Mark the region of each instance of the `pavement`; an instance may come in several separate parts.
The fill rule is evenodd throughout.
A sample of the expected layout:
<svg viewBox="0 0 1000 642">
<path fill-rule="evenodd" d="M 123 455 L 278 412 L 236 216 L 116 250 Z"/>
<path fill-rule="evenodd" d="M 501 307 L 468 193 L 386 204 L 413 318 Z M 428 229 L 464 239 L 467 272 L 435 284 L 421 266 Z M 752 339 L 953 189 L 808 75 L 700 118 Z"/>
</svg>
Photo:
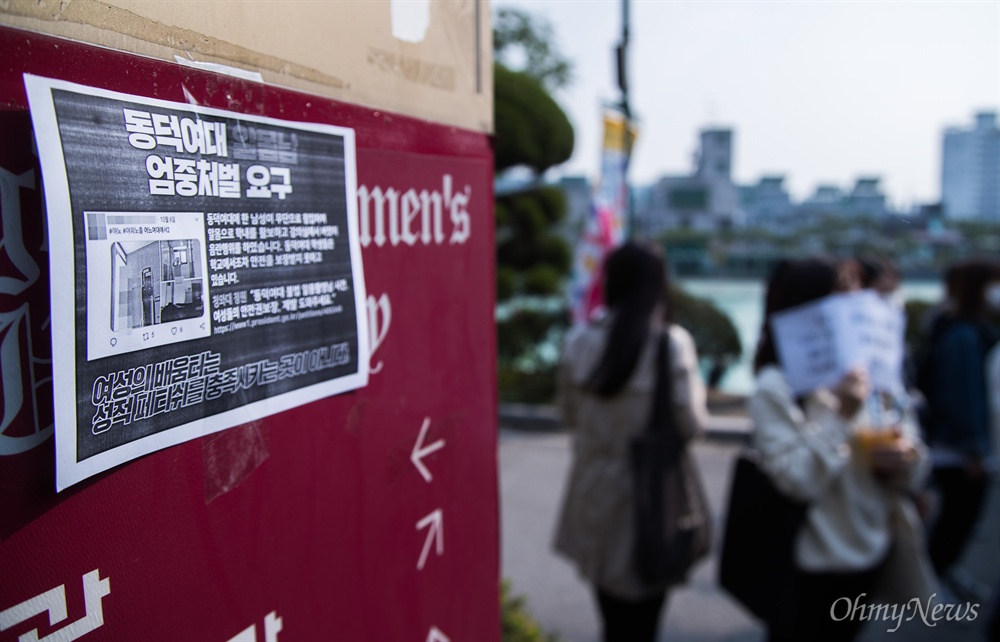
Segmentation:
<svg viewBox="0 0 1000 642">
<path fill-rule="evenodd" d="M 579 578 L 573 566 L 553 552 L 551 542 L 571 460 L 571 436 L 560 428 L 557 418 L 546 423 L 545 409 L 534 409 L 528 421 L 521 421 L 509 406 L 501 414 L 499 444 L 502 538 L 502 573 L 511 583 L 513 594 L 525 596 L 527 607 L 544 630 L 558 634 L 565 642 L 598 642 L 601 637 L 591 588 Z M 661 622 L 659 639 L 692 642 L 762 642 L 765 638 L 764 629 L 716 584 L 716 559 L 714 554 L 697 566 L 688 583 L 671 592 Z M 722 537 L 721 517 L 728 492 L 732 463 L 749 434 L 749 421 L 738 413 L 726 416 L 713 415 L 705 438 L 694 445 L 694 454 L 700 466 L 716 525 L 716 538 Z M 974 621 L 939 621 L 932 627 L 917 618 L 903 622 L 894 633 L 886 630 L 896 626 L 895 621 L 869 623 L 858 642 L 982 642 L 988 607 L 982 604 Z M 997 475 L 985 513 L 960 565 L 985 586 L 996 586 L 1000 577 L 1000 491 Z"/>
</svg>

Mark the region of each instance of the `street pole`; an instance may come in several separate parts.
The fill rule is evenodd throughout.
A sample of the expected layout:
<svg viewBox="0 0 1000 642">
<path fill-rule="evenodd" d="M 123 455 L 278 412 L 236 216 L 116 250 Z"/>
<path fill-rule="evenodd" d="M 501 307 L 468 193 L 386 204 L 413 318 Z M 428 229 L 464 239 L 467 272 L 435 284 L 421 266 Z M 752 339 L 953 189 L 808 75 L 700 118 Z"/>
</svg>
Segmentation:
<svg viewBox="0 0 1000 642">
<path fill-rule="evenodd" d="M 617 77 L 618 83 L 621 93 L 621 101 L 620 106 L 627 120 L 631 120 L 631 114 L 629 102 L 629 92 L 627 68 L 627 50 L 629 42 L 629 24 L 630 0 L 622 0 L 621 4 L 622 10 L 622 35 L 621 40 L 616 49 L 617 61 Z"/>
<path fill-rule="evenodd" d="M 625 118 L 625 124 L 622 130 L 622 141 L 625 152 L 625 166 L 623 170 L 623 178 L 627 207 L 628 236 L 631 240 L 635 235 L 634 209 L 628 179 L 628 168 L 630 161 L 632 143 L 631 136 L 631 129 L 632 118 L 629 100 L 629 92 L 627 54 L 629 41 L 630 5 L 630 0 L 622 0 L 622 38 L 616 49 L 617 75 L 618 84 L 621 92 L 621 98 L 620 107 Z"/>
</svg>

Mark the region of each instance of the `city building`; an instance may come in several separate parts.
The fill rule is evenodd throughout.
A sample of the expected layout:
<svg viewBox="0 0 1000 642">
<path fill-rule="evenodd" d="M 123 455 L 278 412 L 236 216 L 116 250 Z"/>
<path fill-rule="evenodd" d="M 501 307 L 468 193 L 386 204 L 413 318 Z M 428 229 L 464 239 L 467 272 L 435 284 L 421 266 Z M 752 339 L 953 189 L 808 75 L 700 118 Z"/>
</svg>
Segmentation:
<svg viewBox="0 0 1000 642">
<path fill-rule="evenodd" d="M 885 194 L 881 189 L 878 177 L 860 177 L 849 192 L 831 184 L 820 184 L 813 195 L 802 202 L 794 206 L 794 222 L 799 225 L 814 223 L 830 217 L 845 218 L 866 218 L 882 220 L 888 212 Z"/>
<path fill-rule="evenodd" d="M 997 123 L 997 113 L 993 111 L 983 111 L 976 114 L 974 127 L 967 129 L 952 127 L 945 130 L 943 136 L 941 182 L 941 193 L 945 217 L 951 220 L 1000 222 L 1000 128 Z"/>
<path fill-rule="evenodd" d="M 849 191 L 834 185 L 820 185 L 813 196 L 800 203 L 793 202 L 785 186 L 783 174 L 763 176 L 756 185 L 737 186 L 732 181 L 733 151 L 733 132 L 729 129 L 710 128 L 701 131 L 699 148 L 695 156 L 695 168 L 691 175 L 665 176 L 651 186 L 644 198 L 636 200 L 636 229 L 652 238 L 670 230 L 687 230 L 706 233 L 746 226 L 763 228 L 778 233 L 790 233 L 828 217 L 863 217 L 882 220 L 890 211 L 878 176 L 860 176 Z"/>
<path fill-rule="evenodd" d="M 781 175 L 763 176 L 756 185 L 739 186 L 740 206 L 745 215 L 747 226 L 778 230 L 794 225 L 794 207 L 789 194 L 784 185 L 785 177 Z"/>
<path fill-rule="evenodd" d="M 713 128 L 700 131 L 700 147 L 695 156 L 695 168 L 691 175 L 665 176 L 653 185 L 647 199 L 640 203 L 635 216 L 641 221 L 643 229 L 653 236 L 671 229 L 683 229 L 709 232 L 743 225 L 742 211 L 739 207 L 739 191 L 732 181 L 733 133 L 731 129 Z"/>
<path fill-rule="evenodd" d="M 846 200 L 845 207 L 846 213 L 850 216 L 864 216 L 872 218 L 883 218 L 887 213 L 886 198 L 880 187 L 878 177 L 859 177 L 856 182 L 854 187 Z"/>
</svg>

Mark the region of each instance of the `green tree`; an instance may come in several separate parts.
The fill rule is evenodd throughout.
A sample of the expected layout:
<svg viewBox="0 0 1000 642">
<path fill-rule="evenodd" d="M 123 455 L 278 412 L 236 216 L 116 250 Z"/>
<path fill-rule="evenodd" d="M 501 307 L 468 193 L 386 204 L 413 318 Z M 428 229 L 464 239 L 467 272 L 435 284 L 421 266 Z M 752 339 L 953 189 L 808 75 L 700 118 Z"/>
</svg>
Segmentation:
<svg viewBox="0 0 1000 642">
<path fill-rule="evenodd" d="M 722 357 L 735 361 L 742 355 L 742 347 L 738 332 L 730 318 L 709 301 L 690 294 L 675 286 L 670 294 L 674 322 L 689 330 L 695 343 L 699 356 L 705 358 Z"/>
<path fill-rule="evenodd" d="M 574 135 L 571 123 L 549 92 L 568 83 L 570 64 L 553 48 L 551 26 L 522 12 L 506 9 L 499 11 L 493 35 L 497 62 L 494 69 L 495 165 L 498 174 L 513 167 L 528 167 L 537 179 L 520 192 L 498 195 L 495 206 L 498 302 L 524 301 L 526 297 L 559 299 L 573 259 L 570 248 L 555 230 L 566 214 L 566 201 L 561 189 L 540 184 L 538 178 L 550 168 L 569 159 L 573 151 Z M 554 394 L 554 363 L 540 352 L 541 345 L 559 340 L 567 317 L 565 309 L 519 309 L 515 304 L 513 313 L 505 314 L 497 323 L 500 398 L 505 401 L 548 402 Z M 515 64 L 515 51 L 520 51 L 522 65 L 516 71 L 501 63 Z"/>
<path fill-rule="evenodd" d="M 553 30 L 550 24 L 517 9 L 503 8 L 497 12 L 493 25 L 493 37 L 494 59 L 508 69 L 517 69 L 534 78 L 550 92 L 568 86 L 572 77 L 572 64 L 558 52 L 553 44 L 555 39 Z"/>
<path fill-rule="evenodd" d="M 566 115 L 537 79 L 527 73 L 511 71 L 499 64 L 494 65 L 494 123 L 496 132 L 495 147 L 496 170 L 499 172 L 518 165 L 526 165 L 540 175 L 551 167 L 567 160 L 571 156 L 574 144 L 574 131 Z"/>
</svg>

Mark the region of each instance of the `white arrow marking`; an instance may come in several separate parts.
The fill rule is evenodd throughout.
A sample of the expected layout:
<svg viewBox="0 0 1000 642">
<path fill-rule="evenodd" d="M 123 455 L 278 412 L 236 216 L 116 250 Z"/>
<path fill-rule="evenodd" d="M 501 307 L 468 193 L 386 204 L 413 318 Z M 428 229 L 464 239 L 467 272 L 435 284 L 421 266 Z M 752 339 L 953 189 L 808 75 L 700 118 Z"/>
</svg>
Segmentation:
<svg viewBox="0 0 1000 642">
<path fill-rule="evenodd" d="M 426 642 L 450 642 L 450 639 L 441 631 L 435 626 L 432 626 L 429 632 L 427 637 Z"/>
<path fill-rule="evenodd" d="M 421 460 L 426 456 L 431 454 L 439 450 L 445 446 L 445 441 L 440 439 L 424 447 L 423 442 L 425 438 L 431 422 L 430 418 L 426 417 L 423 422 L 418 438 L 411 453 L 411 461 L 417 469 L 426 482 L 430 483 L 433 478 L 430 472 Z"/>
<path fill-rule="evenodd" d="M 431 546 L 435 539 L 437 540 L 436 549 L 436 553 L 439 557 L 444 553 L 443 530 L 443 514 L 441 509 L 437 509 L 423 518 L 417 524 L 415 529 L 420 530 L 429 526 L 428 534 L 417 565 L 418 571 L 424 568 Z"/>
</svg>

